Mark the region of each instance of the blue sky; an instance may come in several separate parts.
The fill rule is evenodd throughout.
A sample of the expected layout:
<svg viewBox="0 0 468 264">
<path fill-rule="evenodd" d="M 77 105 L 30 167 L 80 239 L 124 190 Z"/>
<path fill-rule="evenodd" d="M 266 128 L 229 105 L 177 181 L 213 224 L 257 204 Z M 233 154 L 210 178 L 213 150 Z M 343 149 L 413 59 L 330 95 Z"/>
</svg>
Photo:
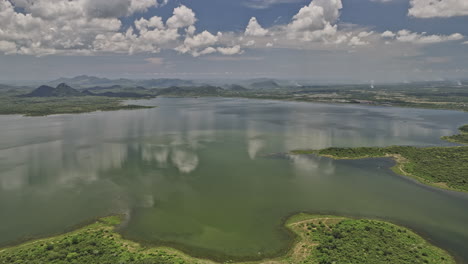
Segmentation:
<svg viewBox="0 0 468 264">
<path fill-rule="evenodd" d="M 454 79 L 468 79 L 468 2 L 464 0 L 255 0 L 111 0 L 0 0 L 0 81 L 43 80 L 86 74 L 114 78 L 118 77 L 133 78 L 241 79 L 264 77 L 288 79 L 305 79 L 318 82 L 391 82 Z"/>
<path fill-rule="evenodd" d="M 301 7 L 309 4 L 311 1 L 298 0 L 285 3 L 272 5 L 267 8 L 261 9 L 250 8 L 246 3 L 253 2 L 251 1 L 213 0 L 193 1 L 183 0 L 170 2 L 163 8 L 151 10 L 146 16 L 157 15 L 167 18 L 172 14 L 172 10 L 179 5 L 183 4 L 194 10 L 199 19 L 198 23 L 199 27 L 213 32 L 218 31 L 243 31 L 250 17 L 254 16 L 261 21 L 263 26 L 270 27 L 276 23 L 288 23 Z M 457 32 L 468 35 L 468 16 L 446 18 L 418 19 L 408 16 L 409 1 L 405 0 L 394 0 L 383 4 L 377 1 L 363 0 L 347 0 L 342 2 L 343 6 L 340 19 L 342 23 L 351 23 L 359 25 L 368 26 L 380 31 L 391 30 L 398 30 L 404 28 L 416 31 L 424 31 L 436 34 L 442 34 L 451 32 L 455 33 Z M 126 22 L 132 22 L 132 19 Z"/>
</svg>

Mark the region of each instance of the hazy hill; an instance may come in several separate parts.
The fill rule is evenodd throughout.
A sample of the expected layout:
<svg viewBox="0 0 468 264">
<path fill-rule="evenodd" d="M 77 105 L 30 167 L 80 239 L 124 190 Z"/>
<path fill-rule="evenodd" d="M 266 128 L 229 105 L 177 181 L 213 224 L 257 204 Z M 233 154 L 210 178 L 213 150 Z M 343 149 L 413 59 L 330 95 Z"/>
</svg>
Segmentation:
<svg viewBox="0 0 468 264">
<path fill-rule="evenodd" d="M 240 85 L 234 84 L 229 86 L 228 85 L 228 89 L 235 92 L 244 92 L 248 91 L 248 89 Z"/>
<path fill-rule="evenodd" d="M 66 83 L 72 86 L 76 87 L 97 86 L 103 85 L 107 85 L 112 82 L 110 79 L 104 78 L 95 77 L 95 76 L 80 75 L 72 78 L 62 78 L 49 82 L 48 85 L 55 86 L 61 83 Z"/>
<path fill-rule="evenodd" d="M 137 81 L 136 85 L 145 87 L 158 88 L 166 88 L 174 86 L 184 87 L 188 86 L 192 86 L 197 85 L 192 81 L 191 80 L 173 79 L 162 78 L 160 79 L 153 79 L 147 80 Z"/>
<path fill-rule="evenodd" d="M 10 93 L 24 93 L 29 92 L 33 90 L 31 87 L 22 86 L 18 86 L 6 84 L 0 84 L 0 92 L 5 93 L 3 92 Z"/>
<path fill-rule="evenodd" d="M 10 85 L 0 84 L 0 90 L 8 90 L 16 88 Z"/>
<path fill-rule="evenodd" d="M 224 90 L 224 89 L 216 86 L 212 86 L 206 85 L 207 86 L 185 87 L 179 87 L 175 86 L 163 89 L 160 89 L 157 93 L 157 95 L 165 95 L 184 96 L 188 95 L 191 96 L 198 96 L 211 95 L 209 96 L 217 95 L 221 94 Z"/>
<path fill-rule="evenodd" d="M 26 97 L 64 97 L 75 96 L 79 96 L 83 95 L 82 93 L 64 83 L 60 83 L 56 88 L 50 87 L 52 86 L 43 85 L 34 90 L 30 93 L 22 96 Z"/>
<path fill-rule="evenodd" d="M 88 90 L 84 90 L 82 93 L 83 95 L 94 96 L 116 97 L 125 98 L 138 98 L 149 97 L 153 97 L 152 95 L 148 94 L 138 93 L 134 92 L 116 91 L 108 91 L 101 93 L 94 93 Z"/>
<path fill-rule="evenodd" d="M 159 79 L 137 80 L 126 79 L 122 78 L 118 79 L 112 79 L 96 77 L 94 76 L 81 75 L 71 78 L 62 78 L 49 82 L 48 85 L 53 86 L 57 85 L 61 83 L 66 83 L 74 87 L 81 88 L 88 88 L 99 89 L 99 87 L 107 88 L 112 86 L 131 87 L 137 87 L 160 88 L 166 88 L 174 86 L 184 87 L 185 86 L 192 86 L 196 85 L 194 81 L 188 80 L 163 78 Z"/>
<path fill-rule="evenodd" d="M 273 80 L 263 80 L 265 81 L 254 82 L 250 84 L 250 87 L 254 89 L 275 89 L 280 88 L 280 85 L 276 82 Z"/>
<path fill-rule="evenodd" d="M 88 88 L 85 90 L 91 91 L 108 90 L 123 89 L 123 87 L 119 85 L 113 85 L 111 86 L 96 86 Z"/>
</svg>

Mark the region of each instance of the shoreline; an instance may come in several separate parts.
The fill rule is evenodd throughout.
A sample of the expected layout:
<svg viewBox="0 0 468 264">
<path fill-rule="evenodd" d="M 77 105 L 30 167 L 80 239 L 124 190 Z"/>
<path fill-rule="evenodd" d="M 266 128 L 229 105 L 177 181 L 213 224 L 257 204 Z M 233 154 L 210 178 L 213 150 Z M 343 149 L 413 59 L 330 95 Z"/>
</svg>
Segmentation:
<svg viewBox="0 0 468 264">
<path fill-rule="evenodd" d="M 468 112 L 468 110 L 463 108 L 434 107 L 422 105 L 402 105 L 394 104 L 390 105 L 377 103 L 367 104 L 355 102 L 340 102 L 316 100 L 302 100 L 294 98 L 278 98 L 260 97 L 238 96 L 215 95 L 211 96 L 198 96 L 194 98 L 216 98 L 237 99 L 276 101 L 281 102 L 313 103 L 313 104 L 340 105 L 374 107 L 382 107 L 418 109 L 447 111 Z M 134 110 L 155 108 L 158 106 L 130 105 L 121 104 L 116 109 L 101 109 L 85 111 L 71 112 L 64 112 L 60 111 L 52 113 L 27 113 L 19 111 L 5 113 L 0 111 L 0 115 L 19 115 L 27 117 L 41 117 L 64 114 L 77 114 L 99 112 L 107 112 L 123 110 Z M 128 101 L 149 100 L 157 98 L 193 98 L 189 96 L 173 96 L 168 95 L 164 96 L 160 96 L 144 99 L 135 99 L 129 98 L 121 100 L 119 102 Z M 448 139 L 443 139 L 453 143 L 461 143 L 456 141 L 452 141 Z M 438 104 L 432 104 L 436 106 Z"/>
<path fill-rule="evenodd" d="M 293 214 L 282 219 L 281 227 L 288 230 L 294 237 L 285 252 L 278 252 L 278 256 L 264 257 L 252 256 L 251 260 L 246 260 L 211 259 L 210 257 L 196 256 L 189 252 L 168 246 L 153 246 L 126 239 L 118 232 L 118 228 L 124 220 L 124 215 L 115 215 L 91 220 L 72 231 L 26 242 L 19 245 L 4 248 L 0 248 L 0 263 L 10 263 L 1 261 L 3 255 L 16 250 L 22 252 L 31 249 L 36 249 L 45 245 L 52 248 L 61 241 L 84 234 L 106 234 L 102 239 L 109 239 L 113 241 L 129 254 L 137 254 L 142 261 L 147 257 L 157 256 L 165 259 L 166 263 L 209 264 L 226 263 L 249 264 L 273 264 L 298 263 L 304 261 L 314 261 L 305 263 L 315 263 L 318 249 L 323 242 L 317 242 L 313 234 L 321 228 L 328 233 L 339 224 L 346 223 L 367 223 L 399 231 L 392 232 L 398 235 L 402 233 L 419 241 L 418 248 L 431 252 L 428 256 L 425 252 L 422 256 L 431 257 L 433 252 L 438 257 L 442 256 L 442 263 L 456 263 L 456 257 L 447 251 L 435 245 L 428 239 L 409 228 L 384 220 L 333 215 L 327 214 L 311 214 L 302 212 Z"/>
<path fill-rule="evenodd" d="M 422 184 L 448 190 L 467 193 L 468 191 L 451 188 L 445 183 L 434 183 L 405 171 L 404 165 L 410 162 L 400 154 L 391 154 L 387 153 L 382 156 L 372 156 L 345 157 L 323 154 L 319 154 L 320 150 L 304 150 L 302 154 L 300 150 L 289 152 L 296 155 L 305 154 L 312 154 L 334 159 L 356 159 L 375 158 L 379 157 L 390 158 L 394 160 L 396 164 L 391 168 L 394 172 L 405 177 L 416 180 Z M 300 235 L 288 226 L 291 224 L 295 224 L 294 220 L 303 214 L 312 217 L 312 215 L 300 213 L 289 217 L 282 218 L 280 227 L 290 234 L 294 234 L 292 241 L 288 246 L 286 250 L 271 255 L 271 257 L 262 258 L 261 260 L 256 260 L 259 256 L 252 256 L 251 260 L 247 260 L 251 257 L 242 258 L 247 262 L 240 262 L 238 263 L 252 264 L 268 262 L 269 263 L 280 263 L 293 252 L 300 242 Z M 190 254 L 190 249 L 184 250 L 182 246 L 171 246 L 170 243 L 161 243 L 162 246 L 156 246 L 152 243 L 145 243 L 143 244 L 138 241 L 126 238 L 125 235 L 118 233 L 121 237 L 122 241 L 135 244 L 142 248 L 150 248 L 150 250 L 163 250 L 167 251 L 171 254 L 179 255 L 190 260 L 196 260 L 196 263 L 215 263 L 223 258 L 214 260 L 210 259 L 205 259 L 202 257 L 203 253 L 199 254 Z M 21 247 L 25 244 L 29 244 L 38 243 L 38 241 L 45 241 L 68 234 L 68 231 L 66 234 L 49 236 L 37 239 L 31 241 L 29 237 L 21 241 L 30 241 L 15 246 L 4 248 L 0 248 L 0 261 L 2 253 L 11 248 Z M 72 228 L 72 233 L 76 232 L 92 224 L 79 224 Z M 334 216 L 330 215 L 321 216 L 317 215 L 316 217 L 324 217 L 350 219 L 358 219 L 360 218 Z M 447 149 L 464 148 L 461 146 L 453 147 L 430 147 L 433 149 Z M 428 239 L 412 230 L 416 234 L 421 237 L 427 242 L 433 245 Z M 101 220 L 95 218 L 86 222 L 88 223 Z M 370 220 L 373 221 L 379 221 L 387 223 L 391 222 L 379 220 Z M 313 220 L 317 218 L 309 218 L 305 220 Z M 193 256 L 200 256 L 200 259 L 197 259 Z M 420 147 L 411 147 L 413 148 L 424 149 Z M 355 148 L 347 148 L 350 149 L 357 149 Z M 113 231 L 117 232 L 114 228 Z M 81 227 L 76 229 L 75 227 Z M 405 228 L 411 231 L 411 229 Z"/>
<path fill-rule="evenodd" d="M 408 178 L 412 180 L 425 186 L 435 187 L 436 188 L 451 191 L 459 192 L 468 193 L 468 191 L 461 190 L 453 188 L 448 187 L 445 183 L 441 182 L 437 183 L 431 182 L 421 177 L 405 172 L 403 168 L 402 169 L 403 165 L 408 163 L 408 160 L 398 154 L 389 154 L 382 156 L 366 156 L 353 158 L 351 157 L 341 157 L 330 155 L 324 155 L 316 154 L 320 156 L 336 160 L 358 160 L 362 159 L 383 158 L 388 158 L 394 161 L 396 164 L 389 168 L 392 171 L 398 175 Z"/>
<path fill-rule="evenodd" d="M 154 98 L 215 98 L 238 99 L 261 100 L 266 100 L 284 102 L 308 103 L 319 104 L 337 105 L 360 106 L 390 108 L 418 109 L 448 111 L 463 112 L 467 114 L 468 110 L 463 108 L 445 108 L 416 105 L 408 105 L 388 104 L 374 103 L 370 104 L 354 102 L 339 102 L 333 101 L 311 100 L 302 100 L 295 98 L 281 98 L 259 97 L 239 96 L 235 95 L 231 96 L 223 96 L 219 95 L 207 96 L 209 95 L 195 97 L 189 96 L 165 95 L 161 95 Z M 432 104 L 433 106 L 438 104 Z"/>
<path fill-rule="evenodd" d="M 459 134 L 457 134 L 449 136 L 445 136 L 441 137 L 441 139 L 449 142 L 454 143 L 465 145 L 468 144 L 468 125 L 464 125 L 458 128 Z"/>
<path fill-rule="evenodd" d="M 445 146 L 427 147 L 403 146 L 373 147 L 345 147 L 341 148 L 333 147 L 315 150 L 302 149 L 287 152 L 292 155 L 316 155 L 337 160 L 354 159 L 354 160 L 370 158 L 390 158 L 395 161 L 395 165 L 390 168 L 393 172 L 399 175 L 413 179 L 422 184 L 446 190 L 465 193 L 468 193 L 468 186 L 462 185 L 450 186 L 448 182 L 429 180 L 435 177 L 426 171 L 426 175 L 416 175 L 418 172 L 416 168 L 422 164 L 427 163 L 427 160 L 420 161 L 415 158 L 414 151 L 418 151 L 422 154 L 426 151 L 430 151 L 435 150 L 439 152 L 434 154 L 447 154 L 447 150 L 456 150 L 468 148 L 468 142 L 461 140 L 453 140 L 452 138 L 456 138 L 464 136 L 468 138 L 468 125 L 464 125 L 458 129 L 460 133 L 456 135 L 440 137 L 448 142 L 461 144 L 457 146 L 443 147 Z M 464 154 L 467 156 L 454 155 L 461 160 L 450 159 L 450 161 L 463 163 L 463 159 L 467 159 L 468 155 Z M 448 168 L 456 172 L 451 174 L 457 174 L 457 167 L 445 161 L 445 165 L 450 164 Z M 441 158 L 438 160 L 432 160 L 432 162 L 440 162 Z M 408 171 L 410 165 L 413 172 Z M 458 171 L 459 175 L 466 171 Z M 468 180 L 463 179 L 464 183 Z M 425 166 L 431 166 L 430 163 Z M 424 158 L 429 159 L 429 157 Z"/>
<path fill-rule="evenodd" d="M 137 110 L 154 108 L 158 106 L 147 106 L 135 104 L 127 104 L 124 102 L 131 98 L 99 97 L 36 97 L 22 98 L 16 97 L 10 98 L 0 97 L 0 115 L 18 115 L 26 117 L 44 117 L 53 115 L 70 114 L 79 114 L 88 113 L 127 110 Z"/>
<path fill-rule="evenodd" d="M 288 153 L 294 155 L 314 155 L 329 158 L 336 160 L 355 160 L 371 158 L 389 158 L 395 161 L 395 165 L 390 168 L 394 173 L 417 181 L 422 184 L 440 189 L 464 193 L 468 193 L 468 191 L 464 185 L 456 186 L 450 186 L 448 182 L 430 180 L 433 175 L 423 175 L 423 176 L 414 174 L 415 172 L 408 172 L 408 167 L 417 173 L 422 173 L 415 169 L 415 165 L 422 166 L 416 161 L 411 159 L 414 157 L 405 157 L 405 154 L 398 153 L 394 153 L 393 149 L 398 148 L 396 149 L 408 150 L 408 152 L 415 150 L 420 152 L 427 151 L 447 151 L 466 150 L 468 153 L 468 146 L 440 147 L 427 147 L 393 146 L 387 147 L 365 147 L 343 148 L 329 148 L 317 150 L 294 150 Z M 377 152 L 379 153 L 363 154 L 358 154 L 354 156 L 348 155 L 345 153 L 353 152 L 353 155 L 360 152 Z M 339 153 L 343 152 L 344 154 L 330 154 L 329 152 Z"/>
</svg>

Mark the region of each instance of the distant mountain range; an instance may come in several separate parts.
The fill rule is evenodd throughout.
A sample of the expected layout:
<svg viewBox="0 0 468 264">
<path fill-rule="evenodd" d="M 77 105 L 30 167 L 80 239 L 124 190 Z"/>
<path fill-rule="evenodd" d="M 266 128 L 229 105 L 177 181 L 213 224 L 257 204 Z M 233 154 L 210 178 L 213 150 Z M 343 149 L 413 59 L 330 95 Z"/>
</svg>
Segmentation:
<svg viewBox="0 0 468 264">
<path fill-rule="evenodd" d="M 282 87 L 279 84 L 273 80 L 265 80 L 261 81 L 250 83 L 250 88 L 255 89 L 274 89 Z"/>
<path fill-rule="evenodd" d="M 179 87 L 175 86 L 163 89 L 158 90 L 157 96 L 158 95 L 169 95 L 178 96 L 191 95 L 195 96 L 212 95 L 218 95 L 225 91 L 223 88 L 214 86 L 206 85 L 205 86 L 187 87 Z"/>
<path fill-rule="evenodd" d="M 232 91 L 237 92 L 244 92 L 248 91 L 248 89 L 240 85 L 234 84 L 227 87 L 227 88 Z"/>
<path fill-rule="evenodd" d="M 87 89 L 83 91 L 78 91 L 80 90 L 75 89 L 64 83 L 60 83 L 56 88 L 47 85 L 43 85 L 37 88 L 31 92 L 27 94 L 22 95 L 19 97 L 63 97 L 86 96 L 95 96 L 118 97 L 133 98 L 146 97 L 151 96 L 147 94 L 143 94 L 135 92 L 118 91 L 109 91 L 101 93 L 94 93 Z M 121 86 L 113 86 L 111 87 L 103 87 L 103 89 L 119 89 Z"/>
<path fill-rule="evenodd" d="M 32 92 L 22 96 L 23 97 L 63 97 L 78 96 L 82 96 L 83 94 L 77 90 L 71 87 L 64 83 L 60 83 L 56 88 L 50 86 L 44 85 L 43 85 L 32 91 Z"/>
<path fill-rule="evenodd" d="M 118 79 L 103 78 L 94 76 L 85 75 L 81 75 L 70 78 L 60 78 L 56 80 L 47 82 L 41 81 L 18 82 L 0 84 L 0 92 L 11 90 L 27 90 L 45 83 L 47 86 L 54 87 L 62 83 L 64 83 L 78 90 L 90 89 L 93 91 L 114 89 L 121 88 L 122 90 L 129 88 L 160 89 L 172 87 L 190 87 L 210 85 L 219 87 L 230 90 L 231 86 L 238 85 L 248 89 L 259 90 L 263 90 L 289 88 L 298 89 L 296 88 L 318 86 L 322 87 L 351 86 L 370 86 L 370 82 L 349 82 L 351 83 L 341 82 L 334 83 L 328 82 L 315 82 L 308 80 L 290 80 L 270 78 L 240 79 L 199 79 L 195 80 L 172 78 L 165 78 L 138 80 L 122 78 Z M 468 85 L 468 79 L 461 80 L 431 81 L 425 81 L 402 83 L 375 83 L 376 86 L 398 85 L 413 86 L 421 86 L 426 87 L 430 86 L 437 87 L 441 85 L 455 87 L 464 87 Z M 119 87 L 111 87 L 113 86 L 121 86 Z"/>
<path fill-rule="evenodd" d="M 66 83 L 71 86 L 78 88 L 84 89 L 97 86 L 104 87 L 116 86 L 116 85 L 124 87 L 134 87 L 161 88 L 166 88 L 174 86 L 184 87 L 185 86 L 193 86 L 197 84 L 193 81 L 189 80 L 175 79 L 162 78 L 158 79 L 140 80 L 134 80 L 121 78 L 119 79 L 111 79 L 85 75 L 82 75 L 71 78 L 61 78 L 50 82 L 46 85 L 55 86 L 61 83 Z"/>
<path fill-rule="evenodd" d="M 165 78 L 142 80 L 135 80 L 122 78 L 118 79 L 112 79 L 85 75 L 82 75 L 70 78 L 60 78 L 46 84 L 54 87 L 62 83 L 65 83 L 78 89 L 82 89 L 99 90 L 101 86 L 103 90 L 113 86 L 121 86 L 117 88 L 140 87 L 144 87 L 149 89 L 154 88 L 158 88 L 160 89 L 174 87 L 187 87 L 204 86 L 208 85 L 221 87 L 229 89 L 233 86 L 238 85 L 244 88 L 257 89 L 275 89 L 286 86 L 298 86 L 296 82 L 278 80 L 267 78 L 261 78 L 246 80 L 232 81 L 226 81 L 223 85 L 223 81 L 219 80 L 208 80 L 200 81 Z"/>
</svg>

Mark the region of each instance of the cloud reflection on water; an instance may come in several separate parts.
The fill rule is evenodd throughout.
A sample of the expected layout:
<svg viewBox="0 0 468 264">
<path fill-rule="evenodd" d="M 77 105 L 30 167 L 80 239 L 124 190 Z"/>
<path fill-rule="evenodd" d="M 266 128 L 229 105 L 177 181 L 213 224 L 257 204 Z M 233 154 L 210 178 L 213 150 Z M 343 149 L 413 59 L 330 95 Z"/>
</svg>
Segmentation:
<svg viewBox="0 0 468 264">
<path fill-rule="evenodd" d="M 347 107 L 313 104 L 300 104 L 264 101 L 212 99 L 155 99 L 160 108 L 138 111 L 124 111 L 34 118 L 18 117 L 0 117 L 2 124 L 0 142 L 0 210 L 8 215 L 10 225 L 21 226 L 25 233 L 54 228 L 54 223 L 46 223 L 36 228 L 26 221 L 20 224 L 15 220 L 22 217 L 20 208 L 31 207 L 28 217 L 38 218 L 45 217 L 41 211 L 53 211 L 65 218 L 76 211 L 70 221 L 78 221 L 110 212 L 131 212 L 135 208 L 162 208 L 169 203 L 183 206 L 186 198 L 191 200 L 193 208 L 182 208 L 193 213 L 208 205 L 216 202 L 203 191 L 202 185 L 207 184 L 212 197 L 236 196 L 244 192 L 246 204 L 251 197 L 266 196 L 272 189 L 279 192 L 291 179 L 319 185 L 318 177 L 334 175 L 338 171 L 334 161 L 311 156 L 290 156 L 290 162 L 265 161 L 261 154 L 286 151 L 301 148 L 320 148 L 334 146 L 368 146 L 412 143 L 421 145 L 438 144 L 439 137 L 451 131 L 446 129 L 466 117 L 443 113 L 439 116 L 421 117 L 418 113 L 426 110 L 409 110 Z M 280 170 L 284 173 L 268 182 L 255 175 L 264 173 L 273 174 Z M 206 183 L 199 179 L 210 173 L 214 176 Z M 309 185 L 302 184 L 304 193 L 308 192 Z M 242 181 L 249 178 L 249 186 L 245 187 Z M 10 232 L 9 237 L 19 236 Z M 221 190 L 231 188 L 230 193 Z M 236 209 L 239 203 L 230 205 Z"/>
</svg>

